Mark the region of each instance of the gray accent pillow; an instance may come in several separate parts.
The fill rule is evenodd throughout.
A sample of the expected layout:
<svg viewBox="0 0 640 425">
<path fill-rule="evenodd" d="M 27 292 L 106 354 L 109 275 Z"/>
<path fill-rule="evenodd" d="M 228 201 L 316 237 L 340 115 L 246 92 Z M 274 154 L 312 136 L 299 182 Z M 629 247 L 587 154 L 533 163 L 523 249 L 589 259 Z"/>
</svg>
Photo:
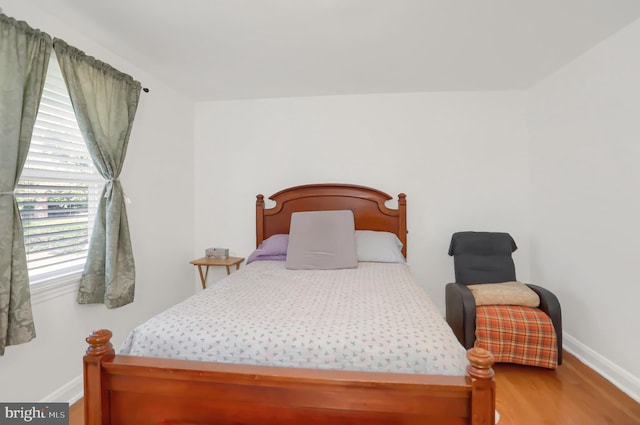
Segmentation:
<svg viewBox="0 0 640 425">
<path fill-rule="evenodd" d="M 337 211 L 317 211 L 292 213 L 291 220 L 287 256 L 285 267 L 289 269 L 317 269 L 322 270 L 356 268 L 358 263 L 356 244 L 354 217 L 351 210 L 339 210 Z"/>
</svg>

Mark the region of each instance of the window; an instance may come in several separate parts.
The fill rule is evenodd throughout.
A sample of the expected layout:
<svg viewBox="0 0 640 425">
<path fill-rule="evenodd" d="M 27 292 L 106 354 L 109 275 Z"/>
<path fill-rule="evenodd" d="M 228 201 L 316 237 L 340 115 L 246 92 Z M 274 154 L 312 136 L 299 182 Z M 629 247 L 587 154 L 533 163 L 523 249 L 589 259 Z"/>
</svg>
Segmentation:
<svg viewBox="0 0 640 425">
<path fill-rule="evenodd" d="M 81 272 L 87 256 L 88 244 L 103 181 L 93 164 L 79 129 L 65 83 L 55 56 L 52 54 L 27 159 L 16 192 L 16 196 L 22 220 L 30 281 L 33 284 L 76 273 Z"/>
</svg>

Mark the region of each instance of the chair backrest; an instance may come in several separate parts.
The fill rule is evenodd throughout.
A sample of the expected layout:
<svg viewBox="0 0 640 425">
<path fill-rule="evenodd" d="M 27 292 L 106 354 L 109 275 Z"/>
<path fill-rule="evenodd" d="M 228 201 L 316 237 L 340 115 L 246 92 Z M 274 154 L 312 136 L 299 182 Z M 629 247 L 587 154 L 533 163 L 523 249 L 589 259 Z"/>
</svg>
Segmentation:
<svg viewBox="0 0 640 425">
<path fill-rule="evenodd" d="M 454 257 L 455 278 L 457 283 L 467 284 L 508 282 L 516 280 L 515 267 L 511 254 L 517 247 L 514 240 L 508 233 L 494 232 L 478 232 L 467 231 L 453 233 L 448 254 Z"/>
</svg>

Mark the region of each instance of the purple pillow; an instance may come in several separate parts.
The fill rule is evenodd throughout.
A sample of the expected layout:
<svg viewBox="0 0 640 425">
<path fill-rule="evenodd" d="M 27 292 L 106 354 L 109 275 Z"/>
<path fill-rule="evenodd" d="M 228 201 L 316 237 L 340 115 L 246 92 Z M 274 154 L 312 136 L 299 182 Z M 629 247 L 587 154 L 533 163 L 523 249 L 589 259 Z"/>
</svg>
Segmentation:
<svg viewBox="0 0 640 425">
<path fill-rule="evenodd" d="M 263 241 L 258 248 L 258 250 L 261 250 L 261 255 L 286 255 L 288 247 L 289 235 L 287 234 L 275 234 Z"/>
<path fill-rule="evenodd" d="M 251 262 L 258 261 L 265 261 L 269 260 L 276 261 L 286 261 L 286 255 L 257 255 L 255 250 L 248 258 L 246 262 L 246 264 L 250 264 Z"/>
<path fill-rule="evenodd" d="M 288 234 L 276 234 L 266 239 L 260 244 L 256 250 L 251 253 L 246 262 L 247 265 L 254 261 L 271 260 L 275 260 L 282 261 L 286 260 L 286 256 L 289 236 Z"/>
</svg>

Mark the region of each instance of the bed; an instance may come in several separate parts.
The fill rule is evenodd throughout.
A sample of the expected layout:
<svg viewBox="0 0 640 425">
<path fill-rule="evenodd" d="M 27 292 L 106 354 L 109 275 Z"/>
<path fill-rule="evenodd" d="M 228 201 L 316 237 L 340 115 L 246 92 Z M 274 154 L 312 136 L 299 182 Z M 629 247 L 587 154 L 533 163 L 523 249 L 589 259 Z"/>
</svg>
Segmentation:
<svg viewBox="0 0 640 425">
<path fill-rule="evenodd" d="M 199 348 L 204 355 L 176 356 L 157 355 L 137 350 L 140 346 L 130 334 L 123 350 L 117 355 L 110 341 L 112 335 L 108 329 L 96 330 L 86 339 L 89 345 L 84 358 L 84 387 L 85 423 L 89 425 L 106 424 L 301 424 L 341 423 L 356 424 L 494 424 L 495 390 L 491 353 L 481 349 L 472 349 L 465 353 L 468 361 L 465 372 L 446 359 L 433 371 L 405 367 L 410 362 L 390 362 L 388 367 L 376 370 L 358 367 L 341 369 L 327 360 L 330 356 L 319 356 L 322 364 L 303 367 L 310 354 L 304 351 L 292 362 L 285 363 L 274 353 L 256 355 L 252 362 L 238 363 L 208 357 L 209 350 Z M 276 206 L 266 209 L 263 195 L 258 195 L 256 203 L 256 247 L 273 236 L 288 233 L 292 214 L 299 212 L 337 210 L 352 210 L 356 229 L 394 233 L 402 243 L 402 254 L 407 253 L 406 196 L 400 193 L 396 209 L 385 206 L 392 197 L 380 191 L 360 186 L 336 184 L 317 184 L 288 188 L 270 196 Z M 267 295 L 273 291 L 268 286 L 283 282 L 283 274 L 289 273 L 281 263 L 267 261 L 249 265 L 231 275 L 221 284 L 202 292 L 189 304 L 194 311 L 207 298 L 223 309 L 222 295 L 241 290 L 243 273 L 249 276 L 260 274 L 274 277 L 262 293 L 254 294 L 272 305 Z M 327 293 L 313 293 L 313 285 L 294 294 L 293 289 L 287 291 L 293 298 L 307 296 L 326 297 Z M 375 275 L 381 265 L 364 263 L 357 268 Z M 392 265 L 384 267 L 396 276 L 406 272 L 405 265 Z M 422 297 L 410 285 L 400 291 L 410 299 Z M 161 321 L 181 310 L 175 307 L 154 319 Z M 163 352 L 165 342 L 155 341 L 145 344 Z M 204 322 L 204 329 L 218 329 L 220 322 Z M 368 306 L 363 311 L 376 321 L 375 308 Z M 331 346 L 320 344 L 326 354 L 340 348 Z M 437 328 L 445 321 L 441 317 L 431 319 Z M 234 315 L 227 320 L 233 324 L 243 319 Z M 265 317 L 283 314 L 266 310 Z M 381 289 L 381 296 L 386 298 L 390 294 Z M 313 272 L 301 271 L 298 276 Z M 358 346 L 358 353 L 366 348 Z M 374 363 L 385 363 L 375 358 Z"/>
</svg>

